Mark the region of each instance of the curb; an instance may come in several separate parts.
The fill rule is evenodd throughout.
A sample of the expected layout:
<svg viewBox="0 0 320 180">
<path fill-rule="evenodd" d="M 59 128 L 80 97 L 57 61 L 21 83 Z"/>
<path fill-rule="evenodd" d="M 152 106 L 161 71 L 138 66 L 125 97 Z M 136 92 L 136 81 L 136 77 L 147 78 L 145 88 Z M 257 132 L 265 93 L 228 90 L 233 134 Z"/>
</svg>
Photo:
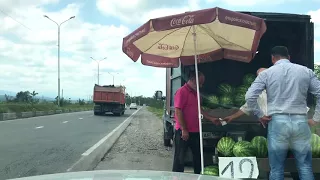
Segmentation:
<svg viewBox="0 0 320 180">
<path fill-rule="evenodd" d="M 0 121 L 5 121 L 10 120 L 21 119 L 35 117 L 41 116 L 45 116 L 59 114 L 66 113 L 70 113 L 84 111 L 89 111 L 93 109 L 85 109 L 77 110 L 73 110 L 69 109 L 71 110 L 59 110 L 41 111 L 31 111 L 27 112 L 11 113 L 0 113 Z"/>
<path fill-rule="evenodd" d="M 93 170 L 101 161 L 101 160 L 105 155 L 112 147 L 121 135 L 126 129 L 129 125 L 134 117 L 134 115 L 142 108 L 140 108 L 132 114 L 123 122 L 116 128 L 106 136 L 81 155 L 81 158 L 66 171 L 69 172 L 80 171 L 84 171 Z"/>
</svg>

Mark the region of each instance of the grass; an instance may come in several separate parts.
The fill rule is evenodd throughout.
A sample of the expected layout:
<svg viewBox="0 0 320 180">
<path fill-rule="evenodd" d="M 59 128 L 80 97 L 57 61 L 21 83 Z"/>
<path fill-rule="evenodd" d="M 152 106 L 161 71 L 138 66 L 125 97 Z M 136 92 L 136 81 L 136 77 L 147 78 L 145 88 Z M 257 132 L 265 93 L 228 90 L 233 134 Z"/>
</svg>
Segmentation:
<svg viewBox="0 0 320 180">
<path fill-rule="evenodd" d="M 93 107 L 93 105 L 89 104 L 84 105 L 74 104 L 66 105 L 62 107 L 56 107 L 58 106 L 52 103 L 44 103 L 36 104 L 20 103 L 0 103 L 0 113 L 15 113 L 33 111 L 41 111 L 60 110 L 64 110 L 69 109 L 67 110 L 85 109 L 89 109 Z"/>
<path fill-rule="evenodd" d="M 154 114 L 159 118 L 161 119 L 163 114 L 163 108 L 149 107 L 151 106 L 147 107 L 148 111 L 152 112 Z"/>
</svg>

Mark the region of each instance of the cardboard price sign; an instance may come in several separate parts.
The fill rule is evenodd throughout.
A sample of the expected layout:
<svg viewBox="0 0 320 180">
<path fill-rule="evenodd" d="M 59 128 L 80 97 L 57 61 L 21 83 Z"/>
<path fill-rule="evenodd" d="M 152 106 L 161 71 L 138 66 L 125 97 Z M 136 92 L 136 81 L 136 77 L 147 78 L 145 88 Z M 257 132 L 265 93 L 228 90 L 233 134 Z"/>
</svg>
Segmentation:
<svg viewBox="0 0 320 180">
<path fill-rule="evenodd" d="M 259 175 L 259 171 L 257 162 L 256 157 L 219 157 L 219 175 L 220 177 L 229 178 L 239 179 L 240 178 L 252 178 L 257 179 Z"/>
</svg>

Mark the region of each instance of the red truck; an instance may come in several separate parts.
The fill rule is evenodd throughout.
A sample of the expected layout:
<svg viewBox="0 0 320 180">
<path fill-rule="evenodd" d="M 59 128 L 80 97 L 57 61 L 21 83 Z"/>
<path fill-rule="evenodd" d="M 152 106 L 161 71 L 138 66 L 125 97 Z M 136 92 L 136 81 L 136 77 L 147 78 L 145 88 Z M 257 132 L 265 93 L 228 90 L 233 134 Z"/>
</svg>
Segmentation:
<svg viewBox="0 0 320 180">
<path fill-rule="evenodd" d="M 93 101 L 94 103 L 94 115 L 103 115 L 107 112 L 112 112 L 114 115 L 119 116 L 123 115 L 125 111 L 125 87 L 121 86 L 117 86 L 111 85 L 102 86 L 95 84 L 94 89 Z"/>
</svg>

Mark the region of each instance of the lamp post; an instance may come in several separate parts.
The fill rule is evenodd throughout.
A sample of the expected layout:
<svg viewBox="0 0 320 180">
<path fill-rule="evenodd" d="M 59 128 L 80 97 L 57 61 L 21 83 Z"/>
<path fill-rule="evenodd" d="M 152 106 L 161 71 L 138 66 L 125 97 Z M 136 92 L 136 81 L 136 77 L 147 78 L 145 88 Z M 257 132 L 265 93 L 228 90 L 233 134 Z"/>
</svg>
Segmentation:
<svg viewBox="0 0 320 180">
<path fill-rule="evenodd" d="M 98 85 L 100 85 L 99 82 L 99 75 L 100 77 L 99 70 L 99 65 L 102 60 L 107 59 L 107 57 L 104 58 L 100 60 L 97 60 L 92 57 L 89 57 L 96 62 L 97 62 L 98 68 Z"/>
<path fill-rule="evenodd" d="M 114 77 L 116 77 L 112 74 L 108 72 L 106 73 L 110 74 L 113 78 L 113 87 L 114 85 Z M 118 74 L 120 73 L 115 73 Z"/>
<path fill-rule="evenodd" d="M 57 51 L 58 55 L 58 100 L 57 105 L 60 106 L 60 28 L 62 24 L 70 20 L 75 18 L 75 16 L 72 16 L 68 19 L 60 23 L 58 23 L 50 18 L 46 15 L 44 15 L 44 17 L 55 23 L 58 27 L 58 53 Z"/>
</svg>

